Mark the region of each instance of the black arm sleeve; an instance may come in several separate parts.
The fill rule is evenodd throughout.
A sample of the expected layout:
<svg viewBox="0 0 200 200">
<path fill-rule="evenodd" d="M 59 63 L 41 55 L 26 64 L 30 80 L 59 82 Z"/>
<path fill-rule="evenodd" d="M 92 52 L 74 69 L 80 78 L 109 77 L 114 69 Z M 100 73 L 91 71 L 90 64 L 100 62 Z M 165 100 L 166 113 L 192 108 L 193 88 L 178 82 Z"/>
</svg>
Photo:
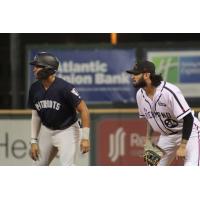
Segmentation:
<svg viewBox="0 0 200 200">
<path fill-rule="evenodd" d="M 192 129 L 193 125 L 194 118 L 193 117 L 192 113 L 190 113 L 186 115 L 183 119 L 183 126 L 182 135 L 182 139 L 188 140 L 191 134 Z"/>
</svg>

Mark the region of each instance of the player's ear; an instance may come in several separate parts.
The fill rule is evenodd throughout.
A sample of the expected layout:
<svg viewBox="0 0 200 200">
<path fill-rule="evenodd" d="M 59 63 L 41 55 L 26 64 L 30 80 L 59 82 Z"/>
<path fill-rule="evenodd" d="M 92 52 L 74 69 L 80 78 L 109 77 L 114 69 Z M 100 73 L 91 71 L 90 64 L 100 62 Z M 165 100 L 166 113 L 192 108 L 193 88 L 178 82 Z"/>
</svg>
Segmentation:
<svg viewBox="0 0 200 200">
<path fill-rule="evenodd" d="M 143 74 L 144 78 L 146 79 L 150 78 L 150 73 L 146 73 L 148 72 L 144 73 Z"/>
</svg>

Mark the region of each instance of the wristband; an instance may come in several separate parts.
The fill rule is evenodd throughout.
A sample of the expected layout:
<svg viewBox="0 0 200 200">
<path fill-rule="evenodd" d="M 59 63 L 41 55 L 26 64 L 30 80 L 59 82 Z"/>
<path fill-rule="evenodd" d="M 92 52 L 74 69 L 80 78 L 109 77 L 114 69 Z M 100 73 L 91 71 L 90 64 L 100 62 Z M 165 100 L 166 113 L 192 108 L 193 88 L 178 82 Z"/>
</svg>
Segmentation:
<svg viewBox="0 0 200 200">
<path fill-rule="evenodd" d="M 38 143 L 38 139 L 36 138 L 31 138 L 30 144 L 37 144 Z"/>
<path fill-rule="evenodd" d="M 87 139 L 88 140 L 89 139 L 89 135 L 90 129 L 91 128 L 85 127 L 83 128 L 82 129 L 82 139 Z"/>
</svg>

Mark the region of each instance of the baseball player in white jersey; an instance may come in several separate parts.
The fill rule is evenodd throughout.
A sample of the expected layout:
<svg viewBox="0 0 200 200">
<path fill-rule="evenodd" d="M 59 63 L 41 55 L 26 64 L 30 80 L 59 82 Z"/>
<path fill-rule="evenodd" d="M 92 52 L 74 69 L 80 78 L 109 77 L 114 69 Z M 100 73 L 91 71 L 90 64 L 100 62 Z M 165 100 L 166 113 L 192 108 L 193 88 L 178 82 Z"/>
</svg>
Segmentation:
<svg viewBox="0 0 200 200">
<path fill-rule="evenodd" d="M 172 84 L 167 82 L 163 81 L 161 75 L 155 74 L 155 67 L 154 63 L 147 61 L 141 61 L 134 65 L 132 69 L 126 71 L 131 75 L 132 81 L 134 87 L 138 88 L 136 96 L 140 118 L 146 118 L 147 122 L 147 131 L 146 144 L 152 141 L 152 137 L 153 131 L 159 132 L 161 134 L 157 145 L 161 147 L 165 151 L 165 155 L 161 159 L 158 165 L 163 166 L 170 165 L 176 156 L 184 158 L 184 165 L 193 165 L 197 166 L 200 165 L 200 124 L 199 120 L 195 117 L 193 115 L 190 108 L 187 103 L 179 88 Z"/>
<path fill-rule="evenodd" d="M 38 80 L 31 85 L 29 92 L 29 105 L 32 110 L 31 133 L 31 158 L 35 161 L 34 165 L 49 165 L 54 157 L 58 153 L 60 159 L 61 165 L 75 165 L 76 155 L 79 145 L 83 154 L 84 153 L 88 152 L 90 147 L 89 136 L 89 126 L 90 128 L 89 112 L 85 103 L 73 85 L 55 76 L 55 74 L 58 68 L 59 64 L 57 57 L 49 53 L 41 52 L 35 56 L 34 60 L 29 63 L 34 66 L 33 71 Z M 83 131 L 82 138 L 80 138 L 81 130 L 78 121 L 77 113 L 79 111 L 83 127 Z"/>
</svg>

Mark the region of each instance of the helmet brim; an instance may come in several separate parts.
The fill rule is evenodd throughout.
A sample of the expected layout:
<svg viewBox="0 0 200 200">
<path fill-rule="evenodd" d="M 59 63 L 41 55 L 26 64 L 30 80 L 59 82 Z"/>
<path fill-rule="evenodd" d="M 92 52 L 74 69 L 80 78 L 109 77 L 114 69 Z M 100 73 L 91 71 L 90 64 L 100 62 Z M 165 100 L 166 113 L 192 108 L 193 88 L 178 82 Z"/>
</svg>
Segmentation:
<svg viewBox="0 0 200 200">
<path fill-rule="evenodd" d="M 32 61 L 28 64 L 33 65 L 37 65 L 37 61 Z"/>
<path fill-rule="evenodd" d="M 38 62 L 39 61 L 31 61 L 29 64 L 33 66 L 47 67 L 51 67 L 52 69 L 52 67 L 46 64 Z"/>
</svg>

